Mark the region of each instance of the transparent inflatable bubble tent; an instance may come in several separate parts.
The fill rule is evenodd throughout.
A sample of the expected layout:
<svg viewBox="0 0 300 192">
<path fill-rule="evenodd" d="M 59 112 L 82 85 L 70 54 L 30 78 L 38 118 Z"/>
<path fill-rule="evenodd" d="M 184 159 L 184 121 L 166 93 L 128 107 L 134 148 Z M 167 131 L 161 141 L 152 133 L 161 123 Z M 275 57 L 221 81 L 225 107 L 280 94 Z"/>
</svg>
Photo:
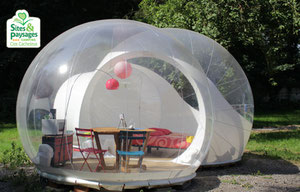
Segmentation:
<svg viewBox="0 0 300 192">
<path fill-rule="evenodd" d="M 41 176 L 63 183 L 81 185 L 93 188 L 102 188 L 117 190 L 175 184 L 179 184 L 193 178 L 199 166 L 234 162 L 240 160 L 251 131 L 253 118 L 253 100 L 250 86 L 246 77 L 240 66 L 230 53 L 212 39 L 191 31 L 180 29 L 161 29 L 139 22 L 127 20 L 104 20 L 84 24 L 71 29 L 51 41 L 36 57 L 26 72 L 19 91 L 17 106 L 17 123 L 19 132 L 25 151 L 36 166 Z"/>
</svg>

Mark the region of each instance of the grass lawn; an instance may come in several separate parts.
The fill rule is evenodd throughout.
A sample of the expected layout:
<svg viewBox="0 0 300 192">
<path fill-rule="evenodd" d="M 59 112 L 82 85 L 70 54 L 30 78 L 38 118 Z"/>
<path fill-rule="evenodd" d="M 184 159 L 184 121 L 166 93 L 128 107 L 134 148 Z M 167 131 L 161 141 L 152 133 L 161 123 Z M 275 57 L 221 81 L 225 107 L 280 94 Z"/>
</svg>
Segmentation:
<svg viewBox="0 0 300 192">
<path fill-rule="evenodd" d="M 19 136 L 18 131 L 15 124 L 0 124 L 0 155 L 2 155 L 5 150 L 11 148 L 11 142 L 15 141 L 17 145 L 18 146 L 22 146 Z"/>
<path fill-rule="evenodd" d="M 249 153 L 260 155 L 267 158 L 275 158 L 282 159 L 296 163 L 300 165 L 300 130 L 299 128 L 295 130 L 283 130 L 271 132 L 252 132 L 250 139 L 245 150 Z M 6 149 L 11 149 L 11 142 L 14 141 L 16 142 L 17 146 L 21 146 L 21 144 L 17 129 L 15 124 L 0 124 L 0 157 Z"/>
<path fill-rule="evenodd" d="M 278 127 L 288 125 L 300 125 L 300 110 L 292 110 L 284 111 L 286 110 L 283 110 L 279 111 L 267 111 L 261 112 L 259 111 L 254 113 L 254 123 L 253 127 L 255 128 L 272 127 Z"/>
<path fill-rule="evenodd" d="M 300 164 L 300 128 L 293 130 L 283 130 L 268 132 L 252 132 L 250 139 L 246 147 L 246 151 L 253 154 L 261 155 L 265 157 L 277 159 L 282 159 L 296 163 L 296 164 Z"/>
</svg>

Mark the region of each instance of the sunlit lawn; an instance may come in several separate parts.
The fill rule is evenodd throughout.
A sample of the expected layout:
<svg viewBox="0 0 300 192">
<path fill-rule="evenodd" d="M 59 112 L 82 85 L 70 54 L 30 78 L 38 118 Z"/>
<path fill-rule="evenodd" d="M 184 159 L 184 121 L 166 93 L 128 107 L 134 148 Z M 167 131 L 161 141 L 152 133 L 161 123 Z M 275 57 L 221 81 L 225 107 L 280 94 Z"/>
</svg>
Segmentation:
<svg viewBox="0 0 300 192">
<path fill-rule="evenodd" d="M 19 135 L 15 124 L 0 124 L 0 156 L 7 148 L 8 150 L 11 146 L 11 142 L 15 141 L 17 145 L 18 146 L 22 146 L 21 143 Z"/>
<path fill-rule="evenodd" d="M 265 157 L 277 159 L 282 159 L 294 162 L 300 165 L 300 128 L 295 130 L 283 130 L 271 132 L 253 132 L 250 137 L 250 139 L 247 145 L 246 150 L 253 154 L 262 155 Z"/>
</svg>

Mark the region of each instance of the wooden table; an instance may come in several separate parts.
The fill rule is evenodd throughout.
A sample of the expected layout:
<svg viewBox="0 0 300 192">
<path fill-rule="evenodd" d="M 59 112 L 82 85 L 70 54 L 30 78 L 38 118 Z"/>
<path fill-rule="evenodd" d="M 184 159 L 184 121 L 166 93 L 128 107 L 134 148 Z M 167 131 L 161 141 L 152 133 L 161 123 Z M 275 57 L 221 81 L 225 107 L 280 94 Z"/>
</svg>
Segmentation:
<svg viewBox="0 0 300 192">
<path fill-rule="evenodd" d="M 120 131 L 136 131 L 147 132 L 146 135 L 146 139 L 145 141 L 143 150 L 145 154 L 147 144 L 150 134 L 150 132 L 154 132 L 156 130 L 150 129 L 136 129 L 132 130 L 128 129 L 122 129 L 114 127 L 98 127 L 96 128 L 92 128 L 94 132 L 95 136 L 96 143 L 99 150 L 102 150 L 100 141 L 99 136 L 100 135 L 114 135 L 114 138 L 116 146 L 116 165 L 115 163 L 116 169 L 119 169 L 119 164 L 120 158 L 117 152 L 117 150 L 120 150 L 121 146 L 121 145 L 119 142 L 119 135 Z M 104 168 L 106 168 L 106 164 L 105 163 L 103 154 L 100 154 L 101 162 Z M 142 156 L 141 158 L 143 158 Z"/>
</svg>

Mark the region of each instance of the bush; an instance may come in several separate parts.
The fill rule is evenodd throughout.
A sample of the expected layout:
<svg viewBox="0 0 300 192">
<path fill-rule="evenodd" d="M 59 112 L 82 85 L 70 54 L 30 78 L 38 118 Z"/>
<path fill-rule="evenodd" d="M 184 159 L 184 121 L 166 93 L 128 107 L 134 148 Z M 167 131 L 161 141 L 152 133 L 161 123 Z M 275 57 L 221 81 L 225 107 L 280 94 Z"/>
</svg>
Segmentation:
<svg viewBox="0 0 300 192">
<path fill-rule="evenodd" d="M 14 169 L 21 166 L 31 165 L 31 162 L 27 155 L 25 153 L 22 147 L 17 147 L 15 141 L 11 142 L 11 148 L 4 151 L 2 157 L 1 156 L 1 161 L 4 165 L 6 167 L 10 169 Z"/>
</svg>

